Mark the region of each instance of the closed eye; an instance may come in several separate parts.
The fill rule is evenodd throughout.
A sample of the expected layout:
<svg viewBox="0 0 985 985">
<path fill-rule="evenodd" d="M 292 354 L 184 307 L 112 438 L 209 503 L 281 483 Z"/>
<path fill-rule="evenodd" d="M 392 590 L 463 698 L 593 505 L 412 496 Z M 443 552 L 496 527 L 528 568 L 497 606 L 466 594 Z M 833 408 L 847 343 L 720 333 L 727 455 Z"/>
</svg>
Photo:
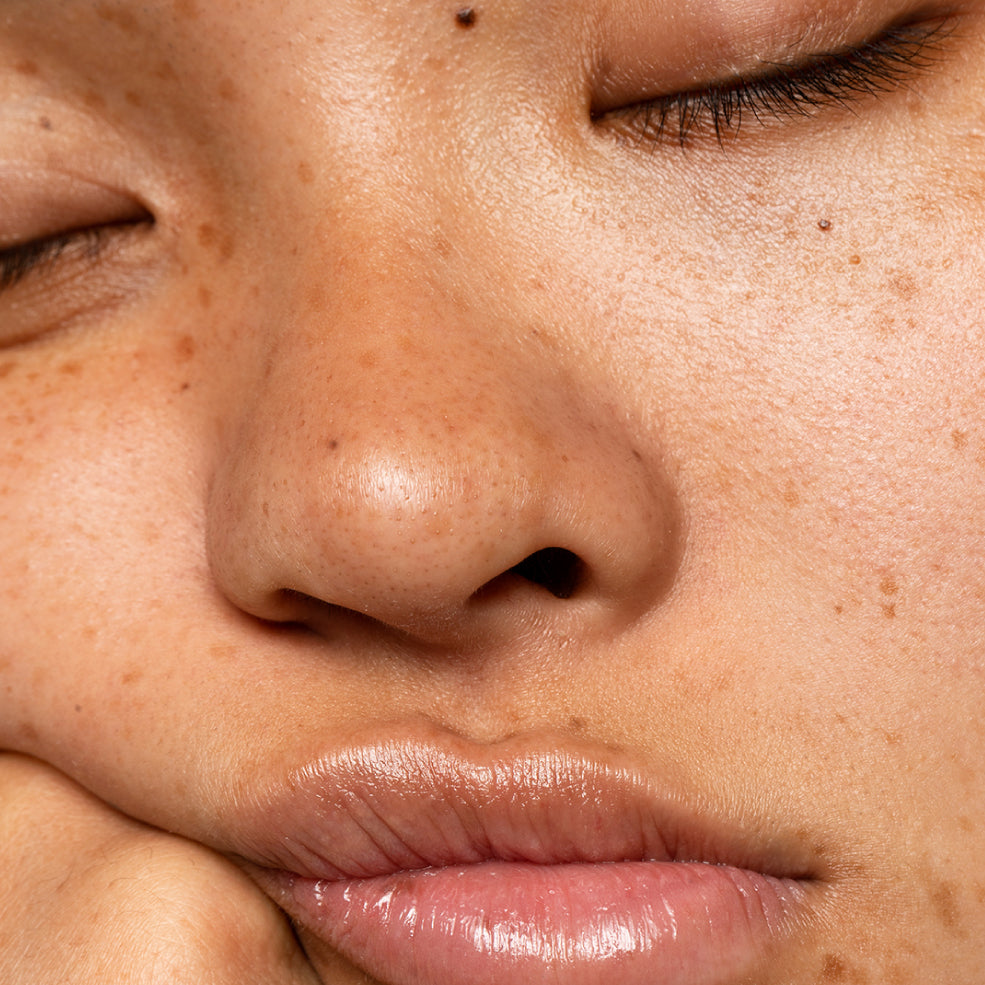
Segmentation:
<svg viewBox="0 0 985 985">
<path fill-rule="evenodd" d="M 720 144 L 738 135 L 742 127 L 750 121 L 758 125 L 798 117 L 811 117 L 829 106 L 849 106 L 858 101 L 902 88 L 934 65 L 947 38 L 952 34 L 953 23 L 948 17 L 933 21 L 890 28 L 863 44 L 813 56 L 791 64 L 764 62 L 762 74 L 734 79 L 689 91 L 674 93 L 599 114 L 596 119 L 617 127 L 619 131 L 636 137 L 639 142 L 675 142 L 683 148 L 691 137 L 710 132 Z"/>
<path fill-rule="evenodd" d="M 113 235 L 149 220 L 142 218 L 128 221 L 74 230 L 13 246 L 0 250 L 0 291 L 11 289 L 30 276 L 46 271 L 67 258 L 95 263 Z"/>
</svg>

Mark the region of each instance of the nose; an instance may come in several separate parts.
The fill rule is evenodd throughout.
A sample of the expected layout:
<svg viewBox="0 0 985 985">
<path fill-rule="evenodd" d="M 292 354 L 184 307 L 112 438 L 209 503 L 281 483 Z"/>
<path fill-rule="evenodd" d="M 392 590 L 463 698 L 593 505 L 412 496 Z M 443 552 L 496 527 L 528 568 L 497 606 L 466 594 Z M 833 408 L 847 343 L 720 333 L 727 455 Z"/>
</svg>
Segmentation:
<svg viewBox="0 0 985 985">
<path fill-rule="evenodd" d="M 402 262 L 350 264 L 337 280 L 290 292 L 292 301 L 262 311 L 258 354 L 237 384 L 241 394 L 224 427 L 207 510 L 210 567 L 222 592 L 242 610 L 267 622 L 300 623 L 328 637 L 356 628 L 425 646 L 467 650 L 548 632 L 611 633 L 634 620 L 668 589 L 680 554 L 680 527 L 673 487 L 652 448 L 637 448 L 638 434 L 613 396 L 619 386 L 567 361 L 557 330 L 498 298 L 493 303 L 437 284 L 412 258 Z"/>
</svg>

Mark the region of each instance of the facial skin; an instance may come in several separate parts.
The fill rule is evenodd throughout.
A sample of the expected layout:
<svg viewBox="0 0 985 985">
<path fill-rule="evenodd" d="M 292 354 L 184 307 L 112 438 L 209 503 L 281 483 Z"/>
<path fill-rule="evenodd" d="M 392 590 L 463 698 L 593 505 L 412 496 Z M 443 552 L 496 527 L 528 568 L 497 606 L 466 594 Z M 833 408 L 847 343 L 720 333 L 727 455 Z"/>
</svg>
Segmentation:
<svg viewBox="0 0 985 985">
<path fill-rule="evenodd" d="M 985 432 L 984 428 L 985 4 L 921 8 L 921 23 L 951 15 L 926 68 L 890 91 L 760 125 L 748 113 L 738 134 L 646 142 L 606 110 L 727 77 L 727 69 L 858 45 L 917 10 L 901 0 L 802 5 L 489 1 L 466 29 L 453 2 L 1 0 L 0 11 L 0 247 L 87 225 L 154 217 L 108 236 L 98 254 L 75 245 L 0 294 L 0 746 L 44 759 L 126 814 L 238 857 L 251 805 L 288 774 L 349 742 L 432 728 L 482 748 L 509 739 L 624 756 L 687 801 L 810 857 L 811 902 L 797 931 L 742 980 L 764 985 L 828 982 L 978 983 L 984 979 L 985 652 Z M 564 599 L 509 570 L 544 547 L 576 555 L 576 588 Z M 326 982 L 366 980 L 313 941 Z"/>
</svg>

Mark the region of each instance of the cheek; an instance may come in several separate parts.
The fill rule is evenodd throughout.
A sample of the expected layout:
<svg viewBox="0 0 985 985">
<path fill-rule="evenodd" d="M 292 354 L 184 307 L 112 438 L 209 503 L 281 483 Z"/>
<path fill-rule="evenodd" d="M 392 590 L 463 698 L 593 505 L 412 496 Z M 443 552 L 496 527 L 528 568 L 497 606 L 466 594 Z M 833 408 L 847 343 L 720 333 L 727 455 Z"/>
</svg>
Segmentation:
<svg viewBox="0 0 985 985">
<path fill-rule="evenodd" d="M 205 408 L 197 396 L 199 346 L 189 334 L 161 331 L 153 344 L 108 352 L 93 332 L 6 355 L 0 388 L 4 409 L 0 420 L 0 555 L 4 560 L 0 583 L 0 745 L 38 754 L 45 752 L 45 729 L 70 746 L 77 731 L 114 730 L 114 707 L 131 698 L 117 688 L 144 675 L 140 633 L 159 632 L 175 620 L 185 587 L 204 576 L 200 545 Z M 121 645 L 120 627 L 126 626 L 130 642 Z"/>
</svg>

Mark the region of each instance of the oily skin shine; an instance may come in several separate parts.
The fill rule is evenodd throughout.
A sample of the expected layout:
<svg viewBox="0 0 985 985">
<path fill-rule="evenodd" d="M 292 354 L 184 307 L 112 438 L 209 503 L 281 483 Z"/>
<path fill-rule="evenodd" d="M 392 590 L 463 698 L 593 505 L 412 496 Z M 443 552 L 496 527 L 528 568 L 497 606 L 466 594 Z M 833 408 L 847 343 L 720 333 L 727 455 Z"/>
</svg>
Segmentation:
<svg viewBox="0 0 985 985">
<path fill-rule="evenodd" d="M 0 193 L 0 246 L 38 234 L 37 210 L 75 208 L 100 185 L 99 210 L 155 217 L 110 239 L 95 264 L 75 254 L 0 295 L 0 328 L 18 323 L 17 339 L 0 344 L 0 748 L 37 757 L 128 816 L 172 834 L 231 879 L 262 920 L 278 912 L 224 857 L 241 806 L 292 769 L 359 735 L 426 721 L 481 745 L 524 734 L 614 749 L 721 815 L 811 846 L 814 905 L 792 943 L 764 962 L 754 985 L 850 982 L 975 985 L 984 979 L 985 751 L 985 477 L 983 272 L 985 268 L 985 4 L 966 2 L 936 64 L 906 89 L 727 140 L 646 146 L 591 110 L 604 65 L 624 90 L 643 69 L 618 63 L 633 31 L 592 0 L 501 0 L 471 7 L 404 0 L 105 1 L 6 0 L 0 10 Z M 668 18 L 668 78 L 684 76 L 703 35 L 727 51 L 730 13 L 664 0 L 643 12 Z M 508 572 L 531 553 L 553 546 L 579 558 L 581 579 L 568 600 Z M 366 978 L 315 940 L 284 960 L 331 985 L 355 985 Z M 907 11 L 906 4 L 872 0 L 858 16 L 866 31 Z M 856 43 L 852 25 L 832 4 L 831 37 Z M 55 170 L 81 182 L 50 207 Z"/>
</svg>

